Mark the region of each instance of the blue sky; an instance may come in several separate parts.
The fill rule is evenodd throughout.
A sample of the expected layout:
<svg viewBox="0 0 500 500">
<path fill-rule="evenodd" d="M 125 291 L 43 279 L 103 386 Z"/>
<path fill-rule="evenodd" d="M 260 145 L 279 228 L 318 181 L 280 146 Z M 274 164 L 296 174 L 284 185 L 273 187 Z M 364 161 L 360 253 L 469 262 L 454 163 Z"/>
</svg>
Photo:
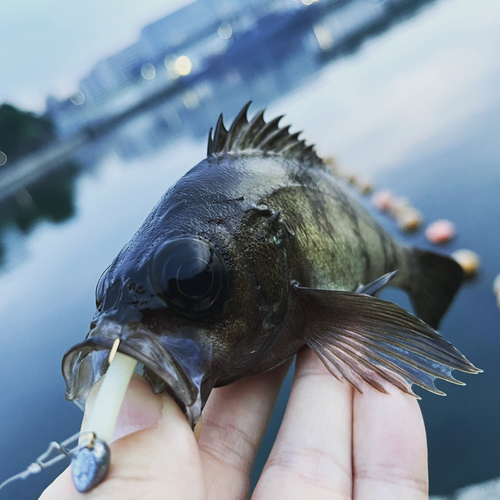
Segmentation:
<svg viewBox="0 0 500 500">
<path fill-rule="evenodd" d="M 46 95 L 51 94 L 61 97 L 73 92 L 79 79 L 86 74 L 96 61 L 134 42 L 143 26 L 187 4 L 193 0 L 87 0 L 83 1 L 69 0 L 0 0 L 0 103 L 9 102 L 25 109 L 43 111 Z"/>
</svg>

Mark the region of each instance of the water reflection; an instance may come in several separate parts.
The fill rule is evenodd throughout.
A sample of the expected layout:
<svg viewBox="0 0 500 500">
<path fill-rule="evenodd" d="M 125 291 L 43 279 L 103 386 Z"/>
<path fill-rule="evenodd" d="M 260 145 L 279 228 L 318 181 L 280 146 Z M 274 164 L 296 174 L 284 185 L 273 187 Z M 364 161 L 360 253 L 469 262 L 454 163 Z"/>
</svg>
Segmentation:
<svg viewBox="0 0 500 500">
<path fill-rule="evenodd" d="M 2 244 L 2 235 L 9 229 L 16 228 L 21 234 L 26 235 L 41 221 L 46 220 L 56 224 L 69 219 L 76 214 L 75 199 L 75 190 L 76 182 L 81 170 L 75 161 L 67 161 L 60 165 L 57 170 L 49 173 L 35 182 L 25 186 L 11 196 L 0 201 L 0 264 L 4 264 L 4 248 Z"/>
</svg>

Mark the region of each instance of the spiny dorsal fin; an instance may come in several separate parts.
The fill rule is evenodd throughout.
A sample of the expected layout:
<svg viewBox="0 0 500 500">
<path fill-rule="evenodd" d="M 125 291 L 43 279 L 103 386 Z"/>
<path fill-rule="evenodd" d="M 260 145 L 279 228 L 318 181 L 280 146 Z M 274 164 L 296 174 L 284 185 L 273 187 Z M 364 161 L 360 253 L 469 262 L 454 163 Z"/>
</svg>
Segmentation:
<svg viewBox="0 0 500 500">
<path fill-rule="evenodd" d="M 261 110 L 249 123 L 247 113 L 251 100 L 241 110 L 227 131 L 224 125 L 221 113 L 212 138 L 212 128 L 209 133 L 207 151 L 207 156 L 215 156 L 227 153 L 248 154 L 259 152 L 266 154 L 274 153 L 289 159 L 300 161 L 317 167 L 324 168 L 322 160 L 317 156 L 313 145 L 307 146 L 304 140 L 297 139 L 301 132 L 290 134 L 289 130 L 290 126 L 282 128 L 278 125 L 283 116 L 279 116 L 268 122 L 264 120 L 263 115 L 265 110 Z"/>
</svg>

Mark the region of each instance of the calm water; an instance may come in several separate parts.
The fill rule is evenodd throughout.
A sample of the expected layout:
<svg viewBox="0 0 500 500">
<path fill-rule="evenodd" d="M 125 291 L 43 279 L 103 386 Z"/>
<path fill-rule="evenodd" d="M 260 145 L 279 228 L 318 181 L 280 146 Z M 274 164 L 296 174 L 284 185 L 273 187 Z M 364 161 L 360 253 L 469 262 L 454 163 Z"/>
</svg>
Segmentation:
<svg viewBox="0 0 500 500">
<path fill-rule="evenodd" d="M 94 287 L 99 276 L 141 223 L 165 190 L 206 155 L 205 135 L 221 110 L 230 120 L 247 100 L 254 99 L 253 111 L 267 105 L 269 117 L 286 112 L 288 122 L 317 145 L 320 155 L 334 154 L 345 167 L 372 177 L 378 186 L 390 188 L 412 200 L 429 221 L 444 217 L 455 221 L 460 235 L 445 251 L 463 247 L 474 249 L 482 257 L 482 270 L 477 280 L 464 287 L 442 325 L 442 333 L 456 344 L 485 374 L 465 377 L 467 387 L 443 386 L 448 398 L 426 394 L 421 404 L 427 426 L 432 493 L 447 493 L 463 485 L 500 475 L 500 401 L 497 397 L 500 378 L 500 314 L 491 290 L 493 278 L 500 270 L 500 85 L 500 61 L 497 56 L 500 41 L 500 7 L 495 0 L 443 0 L 428 4 L 406 20 L 387 24 L 383 33 L 365 39 L 363 45 L 344 58 L 322 58 L 308 23 L 296 27 L 285 43 L 276 43 L 242 67 L 230 60 L 168 102 L 140 116 L 79 152 L 56 177 L 17 196 L 17 201 L 0 207 L 0 223 L 4 265 L 0 268 L 1 402 L 2 444 L 0 458 L 2 479 L 23 469 L 54 439 L 61 440 L 78 430 L 82 412 L 65 400 L 59 361 L 68 347 L 84 338 L 94 310 Z M 8 488 L 1 498 L 35 498 L 59 471 L 54 470 Z M 270 447 L 286 402 L 286 391 L 282 392 L 256 468 L 255 478 Z M 429 246 L 422 235 L 406 237 L 407 243 Z M 385 297 L 409 305 L 404 296 L 389 290 Z M 398 231 L 390 221 L 381 219 L 394 235 Z"/>
</svg>

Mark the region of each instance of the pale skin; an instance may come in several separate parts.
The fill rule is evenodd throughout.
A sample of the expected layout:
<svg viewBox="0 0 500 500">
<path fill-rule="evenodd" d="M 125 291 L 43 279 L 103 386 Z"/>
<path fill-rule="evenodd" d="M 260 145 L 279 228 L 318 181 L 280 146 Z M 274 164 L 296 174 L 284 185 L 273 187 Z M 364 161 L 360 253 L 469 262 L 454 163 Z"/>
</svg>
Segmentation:
<svg viewBox="0 0 500 500">
<path fill-rule="evenodd" d="M 367 388 L 361 395 L 348 384 L 337 381 L 326 369 L 313 352 L 306 348 L 298 354 L 292 390 L 283 421 L 269 458 L 251 499 L 262 500 L 281 498 L 303 500 L 419 500 L 428 499 L 427 447 L 423 420 L 417 401 L 393 388 L 387 396 Z M 273 409 L 280 386 L 288 368 L 288 364 L 261 375 L 242 380 L 228 386 L 214 390 L 203 413 L 203 424 L 198 441 L 179 408 L 170 397 L 154 396 L 144 382 L 133 380 L 119 419 L 120 434 L 130 433 L 111 443 L 112 463 L 109 475 L 105 482 L 84 497 L 75 490 L 68 469 L 41 495 L 41 500 L 126 500 L 174 498 L 178 500 L 245 500 L 249 498 L 250 474 L 255 457 Z"/>
</svg>

